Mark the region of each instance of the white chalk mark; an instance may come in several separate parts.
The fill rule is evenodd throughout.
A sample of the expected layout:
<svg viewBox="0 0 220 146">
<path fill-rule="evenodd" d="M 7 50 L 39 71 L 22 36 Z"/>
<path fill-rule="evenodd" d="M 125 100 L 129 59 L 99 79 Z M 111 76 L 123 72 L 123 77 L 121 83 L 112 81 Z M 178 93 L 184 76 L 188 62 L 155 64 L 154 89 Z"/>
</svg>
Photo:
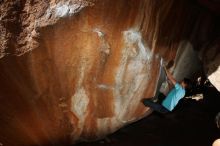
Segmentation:
<svg viewBox="0 0 220 146">
<path fill-rule="evenodd" d="M 112 90 L 115 88 L 112 86 L 107 85 L 103 84 L 100 84 L 96 86 L 99 88 L 105 90 L 111 89 Z"/>
<path fill-rule="evenodd" d="M 122 55 L 119 67 L 115 78 L 116 84 L 114 89 L 115 105 L 115 113 L 119 114 L 119 119 L 124 122 L 123 116 L 127 114 L 127 113 L 131 113 L 133 112 L 129 111 L 133 105 L 138 105 L 139 100 L 138 100 L 143 94 L 145 90 L 150 76 L 149 72 L 151 67 L 152 57 L 152 53 L 147 45 L 143 42 L 142 38 L 141 33 L 133 29 L 129 29 L 131 30 L 124 31 L 123 34 L 124 41 L 125 47 L 122 51 Z"/>
<path fill-rule="evenodd" d="M 105 35 L 100 29 L 96 28 L 92 31 L 96 33 L 97 33 L 99 37 L 103 37 Z"/>
<path fill-rule="evenodd" d="M 96 28 L 92 30 L 94 31 L 93 32 L 97 33 L 97 34 L 99 37 L 101 41 L 101 45 L 100 50 L 101 51 L 106 54 L 109 55 L 111 50 L 110 46 L 105 37 L 105 33 L 100 30 L 101 29 Z"/>
<path fill-rule="evenodd" d="M 73 96 L 72 99 L 72 110 L 81 120 L 85 118 L 85 115 L 87 110 L 87 106 L 89 102 L 89 99 L 84 88 L 82 86 L 79 90 L 78 88 L 76 92 Z"/>
</svg>

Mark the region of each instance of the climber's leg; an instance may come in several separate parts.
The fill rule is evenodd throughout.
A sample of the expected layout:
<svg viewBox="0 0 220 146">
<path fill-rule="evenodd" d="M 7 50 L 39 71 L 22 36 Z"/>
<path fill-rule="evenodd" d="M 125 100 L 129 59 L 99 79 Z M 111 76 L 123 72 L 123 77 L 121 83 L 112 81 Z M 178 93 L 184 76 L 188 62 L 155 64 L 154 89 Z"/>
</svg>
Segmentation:
<svg viewBox="0 0 220 146">
<path fill-rule="evenodd" d="M 169 112 L 169 110 L 168 110 L 160 104 L 154 102 L 149 99 L 144 99 L 143 102 L 144 105 L 147 106 L 160 113 L 163 113 L 164 114 Z"/>
</svg>

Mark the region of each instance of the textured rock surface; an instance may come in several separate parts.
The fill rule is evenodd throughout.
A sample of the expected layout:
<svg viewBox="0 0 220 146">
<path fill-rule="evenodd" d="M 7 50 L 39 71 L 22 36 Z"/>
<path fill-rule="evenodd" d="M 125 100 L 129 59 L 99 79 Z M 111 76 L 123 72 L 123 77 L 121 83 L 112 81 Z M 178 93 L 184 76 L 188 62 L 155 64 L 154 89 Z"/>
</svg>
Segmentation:
<svg viewBox="0 0 220 146">
<path fill-rule="evenodd" d="M 203 59 L 204 64 L 206 72 L 208 76 L 208 78 L 211 82 L 218 90 L 219 92 L 220 90 L 220 52 L 219 54 L 220 46 L 220 39 L 217 40 L 211 44 L 210 49 L 207 50 L 203 52 L 204 56 L 202 57 Z"/>
<path fill-rule="evenodd" d="M 115 1 L 109 0 L 55 0 L 39 1 L 8 0 L 0 2 L 0 57 L 0 80 L 1 84 L 0 93 L 0 129 L 1 133 L 0 139 L 4 145 L 19 145 L 68 144 L 80 140 L 93 140 L 113 132 L 123 126 L 141 118 L 148 114 L 148 109 L 143 106 L 140 101 L 144 97 L 153 97 L 158 79 L 161 56 L 166 61 L 175 60 L 175 65 L 172 69 L 179 80 L 184 76 L 193 76 L 199 63 L 195 54 L 200 53 L 201 58 L 207 67 L 214 61 L 206 53 L 208 49 L 213 48 L 214 43 L 218 49 L 219 25 L 219 16 L 211 9 L 204 7 L 198 1 L 182 0 L 178 1 L 172 0 L 166 1 L 144 0 L 119 0 Z M 186 62 L 185 56 L 193 56 L 192 61 Z M 217 48 L 215 55 L 219 53 Z"/>
</svg>

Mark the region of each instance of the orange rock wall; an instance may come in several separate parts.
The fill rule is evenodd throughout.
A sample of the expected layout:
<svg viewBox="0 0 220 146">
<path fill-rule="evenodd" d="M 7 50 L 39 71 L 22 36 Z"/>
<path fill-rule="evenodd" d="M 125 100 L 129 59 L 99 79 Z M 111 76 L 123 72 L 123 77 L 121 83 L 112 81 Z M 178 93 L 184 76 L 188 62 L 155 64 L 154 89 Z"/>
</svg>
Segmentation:
<svg viewBox="0 0 220 146">
<path fill-rule="evenodd" d="M 1 32 L 1 39 L 0 80 L 1 84 L 0 93 L 0 128 L 1 134 L 0 139 L 4 145 L 20 145 L 69 144 L 81 140 L 93 140 L 104 136 L 117 130 L 121 127 L 147 115 L 149 110 L 140 103 L 143 97 L 149 98 L 154 95 L 158 79 L 161 57 L 167 62 L 174 59 L 180 44 L 184 39 L 193 44 L 199 40 L 197 36 L 201 31 L 200 26 L 212 26 L 217 17 L 212 17 L 209 11 L 201 9 L 198 3 L 184 0 L 177 1 L 173 0 L 163 0 L 159 1 L 151 0 L 80 0 L 17 1 L 7 0 L 1 3 L 1 20 L 0 24 Z M 201 18 L 210 19 L 210 24 L 206 24 Z M 215 27 L 212 27 L 210 31 L 215 31 Z"/>
</svg>

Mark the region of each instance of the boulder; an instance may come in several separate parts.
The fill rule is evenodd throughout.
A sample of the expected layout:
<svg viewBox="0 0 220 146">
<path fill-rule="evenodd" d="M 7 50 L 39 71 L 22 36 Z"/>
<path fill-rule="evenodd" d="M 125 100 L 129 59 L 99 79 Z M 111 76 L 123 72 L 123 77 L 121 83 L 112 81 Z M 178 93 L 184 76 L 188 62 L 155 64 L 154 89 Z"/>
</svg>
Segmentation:
<svg viewBox="0 0 220 146">
<path fill-rule="evenodd" d="M 205 68 L 214 62 L 219 67 L 218 57 L 219 51 L 218 37 L 219 31 L 219 16 L 196 1 L 184 0 L 177 1 L 173 0 L 162 1 L 148 0 L 49 0 L 42 1 L 36 0 L 24 1 L 20 0 L 6 0 L 0 2 L 0 102 L 0 142 L 4 145 L 43 145 L 70 144 L 80 141 L 96 140 L 116 131 L 121 127 L 143 118 L 149 114 L 149 109 L 141 103 L 141 99 L 154 96 L 158 82 L 162 58 L 166 63 L 174 59 L 174 65 L 170 69 L 179 81 L 185 76 L 191 79 L 203 66 L 210 77 L 211 82 L 219 89 L 219 82 L 215 83 L 218 75 L 214 73 L 215 69 L 211 71 Z M 206 52 L 211 48 L 215 49 L 210 55 Z"/>
</svg>

